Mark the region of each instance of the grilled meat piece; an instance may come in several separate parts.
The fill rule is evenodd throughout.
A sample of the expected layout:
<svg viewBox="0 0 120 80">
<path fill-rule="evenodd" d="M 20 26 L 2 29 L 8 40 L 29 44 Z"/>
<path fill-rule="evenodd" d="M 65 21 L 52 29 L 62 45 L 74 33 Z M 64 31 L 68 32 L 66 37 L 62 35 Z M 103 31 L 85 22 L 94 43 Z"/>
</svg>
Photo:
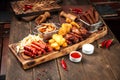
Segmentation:
<svg viewBox="0 0 120 80">
<path fill-rule="evenodd" d="M 76 34 L 71 32 L 71 33 L 66 34 L 65 38 L 66 38 L 68 44 L 72 44 L 70 43 L 74 44 L 79 42 L 79 37 L 80 39 L 79 35 Z"/>
<path fill-rule="evenodd" d="M 66 39 L 67 44 L 72 45 L 72 41 Z"/>
<path fill-rule="evenodd" d="M 74 44 L 79 42 L 82 41 L 88 37 L 88 32 L 86 28 L 82 27 L 78 28 L 74 26 L 73 26 L 71 30 L 71 32 L 67 33 L 65 36 L 65 38 L 68 44 L 71 45 L 69 44 Z"/>
<path fill-rule="evenodd" d="M 71 33 L 72 32 L 78 34 L 80 34 L 80 32 L 78 28 L 74 26 L 73 25 Z"/>
<path fill-rule="evenodd" d="M 73 36 L 72 40 L 71 40 L 73 44 L 78 43 L 79 42 L 79 38 L 78 38 L 75 36 Z"/>
<path fill-rule="evenodd" d="M 87 34 L 89 32 L 83 27 L 82 26 L 79 30 L 83 36 Z"/>
<path fill-rule="evenodd" d="M 69 38 L 70 38 L 74 35 L 72 35 L 68 33 L 68 34 L 65 35 L 65 39 L 69 40 Z"/>
<path fill-rule="evenodd" d="M 80 34 L 78 34 L 71 32 L 70 34 L 78 38 L 80 42 L 81 40 L 82 42 L 83 38 Z"/>
</svg>

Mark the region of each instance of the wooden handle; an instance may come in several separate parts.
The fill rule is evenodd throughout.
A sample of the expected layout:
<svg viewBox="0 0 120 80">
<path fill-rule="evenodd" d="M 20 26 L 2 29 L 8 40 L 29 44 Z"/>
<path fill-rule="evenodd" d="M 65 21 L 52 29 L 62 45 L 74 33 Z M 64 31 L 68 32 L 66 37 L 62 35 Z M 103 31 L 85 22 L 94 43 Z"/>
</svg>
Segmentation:
<svg viewBox="0 0 120 80">
<path fill-rule="evenodd" d="M 60 14 L 60 16 L 62 16 L 66 18 L 67 18 L 67 13 L 66 13 L 63 11 L 61 11 Z"/>
<path fill-rule="evenodd" d="M 49 12 L 45 12 L 45 13 L 39 16 L 35 19 L 35 21 L 37 24 L 41 24 L 42 22 L 46 21 L 47 18 L 50 17 L 50 13 Z"/>
<path fill-rule="evenodd" d="M 61 11 L 60 16 L 62 16 L 66 18 L 68 18 L 74 21 L 77 17 L 76 16 L 69 13 L 68 14 L 63 11 Z"/>
</svg>

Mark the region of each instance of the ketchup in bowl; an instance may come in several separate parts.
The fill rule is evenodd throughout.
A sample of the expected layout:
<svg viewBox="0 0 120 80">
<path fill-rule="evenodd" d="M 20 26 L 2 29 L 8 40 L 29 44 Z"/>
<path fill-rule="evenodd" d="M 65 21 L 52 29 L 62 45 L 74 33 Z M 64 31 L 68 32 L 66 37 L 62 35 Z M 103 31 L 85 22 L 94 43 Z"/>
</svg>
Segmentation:
<svg viewBox="0 0 120 80">
<path fill-rule="evenodd" d="M 70 61 L 75 62 L 80 62 L 82 58 L 82 54 L 78 51 L 72 51 L 69 56 Z"/>
<path fill-rule="evenodd" d="M 80 58 L 81 57 L 79 53 L 75 52 L 70 55 L 74 58 Z"/>
</svg>

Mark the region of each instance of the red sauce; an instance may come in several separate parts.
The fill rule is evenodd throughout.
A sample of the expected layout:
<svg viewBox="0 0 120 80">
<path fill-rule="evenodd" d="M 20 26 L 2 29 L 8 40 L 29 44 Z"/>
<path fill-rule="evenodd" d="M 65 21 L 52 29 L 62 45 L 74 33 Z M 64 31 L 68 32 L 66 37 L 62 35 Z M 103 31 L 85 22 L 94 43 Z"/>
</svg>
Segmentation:
<svg viewBox="0 0 120 80">
<path fill-rule="evenodd" d="M 79 53 L 75 52 L 71 54 L 72 57 L 77 58 L 81 57 Z"/>
</svg>

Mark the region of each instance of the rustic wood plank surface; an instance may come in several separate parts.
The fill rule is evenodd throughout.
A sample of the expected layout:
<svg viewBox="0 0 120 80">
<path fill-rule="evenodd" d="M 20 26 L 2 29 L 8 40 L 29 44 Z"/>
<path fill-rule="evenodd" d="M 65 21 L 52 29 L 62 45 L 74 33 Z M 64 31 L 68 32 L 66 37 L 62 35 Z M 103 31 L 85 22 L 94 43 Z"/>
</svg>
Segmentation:
<svg viewBox="0 0 120 80">
<path fill-rule="evenodd" d="M 2 57 L 2 38 L 0 38 L 0 63 L 1 63 Z M 0 65 L 0 75 L 1 73 L 1 64 Z"/>
<path fill-rule="evenodd" d="M 114 40 L 113 45 L 108 49 L 106 49 L 102 52 L 100 52 L 104 55 L 103 56 L 107 63 L 107 68 L 111 68 L 110 69 L 114 76 L 116 80 L 119 80 L 120 78 L 119 74 L 120 76 L 120 69 L 119 71 L 120 65 L 119 60 L 120 60 L 119 56 L 120 58 L 120 52 L 119 54 L 120 50 L 120 45 L 118 41 L 110 30 L 109 29 L 108 35 L 104 36 L 106 37 L 102 39 L 108 39 L 113 38 Z M 114 79 L 113 78 L 113 80 L 114 80 Z"/>
<path fill-rule="evenodd" d="M 8 61 L 7 65 L 8 64 L 9 65 L 7 69 L 9 70 L 6 72 L 12 75 L 7 75 L 9 76 L 5 79 L 11 80 L 10 79 L 14 80 L 18 79 L 19 80 L 20 79 L 25 80 L 23 79 L 33 80 L 32 74 L 33 74 L 32 70 L 33 71 L 32 69 L 25 71 L 22 69 L 19 63 L 13 55 L 12 56 L 10 52 L 8 52 L 8 58 L 9 56 Z M 30 28 L 28 24 L 29 23 L 18 21 L 14 18 L 12 24 L 11 22 L 11 26 L 15 26 L 13 27 L 11 27 L 11 29 L 10 34 L 11 34 L 10 38 L 10 42 L 8 43 L 12 43 L 20 41 L 22 39 L 30 33 Z M 15 68 L 10 68 L 13 67 Z M 14 75 L 13 73 L 14 71 Z M 22 26 L 23 25 L 25 26 Z M 24 76 L 25 75 L 27 76 Z"/>
<path fill-rule="evenodd" d="M 11 51 L 8 52 L 8 56 L 9 56 L 7 64 L 7 71 L 6 80 L 118 80 L 120 79 L 119 74 L 120 76 L 120 62 L 119 64 L 120 57 L 119 51 L 120 53 L 120 45 L 119 43 L 112 33 L 108 27 L 109 33 L 104 37 L 92 43 L 95 47 L 95 51 L 93 55 L 87 55 L 83 54 L 83 57 L 82 62 L 78 63 L 74 63 L 70 61 L 68 55 L 51 61 L 44 63 L 27 70 L 25 70 L 21 67 L 19 62 L 15 56 L 13 55 Z M 30 33 L 31 33 L 34 28 L 33 26 L 35 25 L 34 22 L 28 22 L 20 21 L 15 18 L 12 19 L 10 34 L 10 40 L 9 44 L 14 43 L 15 43 L 21 40 Z M 109 49 L 99 48 L 97 47 L 100 42 L 107 39 L 111 39 L 109 38 L 114 38 L 114 41 L 112 45 Z M 60 62 L 62 58 L 64 58 L 66 62 L 68 70 L 66 71 L 61 67 Z M 65 4 L 69 5 L 73 5 L 77 4 L 77 0 L 75 3 L 74 1 L 76 0 L 70 0 L 70 2 L 66 0 L 64 0 L 64 6 Z M 60 22 L 57 20 L 59 20 L 55 13 L 50 20 L 47 21 L 49 22 Z M 79 5 L 80 1 L 78 1 L 78 3 Z M 79 51 L 81 52 L 81 48 Z"/>
<path fill-rule="evenodd" d="M 7 53 L 9 48 L 8 47 L 9 40 L 8 37 L 5 37 L 3 40 L 3 46 L 4 44 L 2 52 L 1 65 L 1 74 L 6 74 L 7 62 L 7 56 L 8 58 Z"/>
</svg>

